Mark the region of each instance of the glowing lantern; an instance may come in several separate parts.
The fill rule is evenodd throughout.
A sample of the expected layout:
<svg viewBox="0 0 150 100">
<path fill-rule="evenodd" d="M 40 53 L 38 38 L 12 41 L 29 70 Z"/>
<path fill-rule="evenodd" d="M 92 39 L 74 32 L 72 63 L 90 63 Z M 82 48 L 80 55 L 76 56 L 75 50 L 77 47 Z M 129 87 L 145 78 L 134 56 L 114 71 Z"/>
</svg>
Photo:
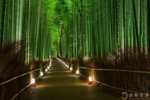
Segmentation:
<svg viewBox="0 0 150 100">
<path fill-rule="evenodd" d="M 76 74 L 79 75 L 79 70 L 78 71 L 77 69 Z"/>
<path fill-rule="evenodd" d="M 32 78 L 30 82 L 31 85 L 35 84 L 35 78 Z"/>
<path fill-rule="evenodd" d="M 43 76 L 43 72 L 40 72 L 40 76 Z"/>
<path fill-rule="evenodd" d="M 87 83 L 92 84 L 93 79 L 90 75 L 88 79 L 89 82 Z"/>
<path fill-rule="evenodd" d="M 70 67 L 70 71 L 73 71 L 73 69 L 74 68 Z"/>
<path fill-rule="evenodd" d="M 49 70 L 46 68 L 45 71 L 46 72 Z"/>
</svg>

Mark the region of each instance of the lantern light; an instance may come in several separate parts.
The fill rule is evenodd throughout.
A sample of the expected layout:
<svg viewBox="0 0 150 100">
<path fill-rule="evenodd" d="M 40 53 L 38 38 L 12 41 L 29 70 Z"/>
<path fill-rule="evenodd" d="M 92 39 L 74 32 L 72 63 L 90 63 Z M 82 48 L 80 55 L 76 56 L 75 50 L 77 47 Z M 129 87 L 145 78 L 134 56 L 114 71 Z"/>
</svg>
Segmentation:
<svg viewBox="0 0 150 100">
<path fill-rule="evenodd" d="M 90 75 L 88 79 L 89 82 L 87 83 L 92 84 L 93 79 Z"/>
<path fill-rule="evenodd" d="M 45 71 L 46 72 L 49 70 L 46 68 Z"/>
<path fill-rule="evenodd" d="M 70 67 L 70 71 L 73 71 L 73 69 L 74 68 Z"/>
<path fill-rule="evenodd" d="M 43 76 L 43 72 L 41 70 L 40 75 L 41 76 Z"/>
<path fill-rule="evenodd" d="M 79 70 L 78 71 L 77 69 L 76 74 L 79 75 Z"/>
<path fill-rule="evenodd" d="M 31 85 L 35 84 L 35 78 L 32 78 L 30 83 Z"/>
</svg>

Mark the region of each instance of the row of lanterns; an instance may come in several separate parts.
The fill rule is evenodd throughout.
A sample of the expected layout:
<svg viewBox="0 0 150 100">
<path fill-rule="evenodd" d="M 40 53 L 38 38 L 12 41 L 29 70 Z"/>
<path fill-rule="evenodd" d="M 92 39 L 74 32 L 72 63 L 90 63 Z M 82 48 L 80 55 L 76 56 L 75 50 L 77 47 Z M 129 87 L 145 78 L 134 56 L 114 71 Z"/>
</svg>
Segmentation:
<svg viewBox="0 0 150 100">
<path fill-rule="evenodd" d="M 73 71 L 73 67 L 69 67 L 66 63 L 61 60 L 62 59 L 57 58 L 57 60 L 58 60 L 66 66 L 66 68 L 67 68 L 72 72 Z M 92 76 L 89 76 L 88 79 L 88 84 L 92 84 L 94 80 Z M 81 75 L 79 69 L 76 70 L 76 75 Z"/>
<path fill-rule="evenodd" d="M 31 75 L 30 85 L 34 85 L 36 83 L 36 79 L 32 76 Z M 50 63 L 49 64 L 45 69 L 45 73 L 46 73 L 50 70 L 51 64 L 51 60 L 50 58 Z M 43 73 L 42 69 L 40 69 L 40 77 L 44 76 L 44 71 Z"/>
<path fill-rule="evenodd" d="M 70 67 L 60 59 L 58 57 L 57 59 L 61 62 L 72 72 L 73 71 L 73 67 L 68 68 Z M 94 77 L 90 76 L 88 78 L 88 84 L 92 84 L 93 82 L 93 78 Z M 36 83 L 35 77 L 34 79 L 32 76 L 30 83 L 32 85 Z M 48 67 L 45 69 L 45 73 L 47 73 L 50 68 L 51 64 L 51 60 L 50 58 L 50 63 Z M 80 75 L 79 69 L 77 69 L 75 73 L 77 74 L 75 75 Z M 41 78 L 44 74 L 42 70 L 40 70 L 40 76 Z"/>
<path fill-rule="evenodd" d="M 92 76 L 89 76 L 88 79 L 88 84 L 92 84 L 93 83 L 93 79 Z M 75 73 L 77 74 L 75 75 L 80 75 L 79 69 L 77 69 Z M 68 69 L 72 72 L 73 71 L 73 67 L 71 67 Z"/>
<path fill-rule="evenodd" d="M 57 60 L 58 60 L 66 66 L 66 68 L 67 68 L 72 72 L 73 71 L 73 67 L 69 67 L 66 63 L 61 60 L 62 59 L 57 58 Z M 88 84 L 92 84 L 94 80 L 92 76 L 89 75 L 88 80 Z M 75 75 L 81 75 L 79 71 L 79 69 L 77 69 L 75 73 L 77 74 Z"/>
</svg>

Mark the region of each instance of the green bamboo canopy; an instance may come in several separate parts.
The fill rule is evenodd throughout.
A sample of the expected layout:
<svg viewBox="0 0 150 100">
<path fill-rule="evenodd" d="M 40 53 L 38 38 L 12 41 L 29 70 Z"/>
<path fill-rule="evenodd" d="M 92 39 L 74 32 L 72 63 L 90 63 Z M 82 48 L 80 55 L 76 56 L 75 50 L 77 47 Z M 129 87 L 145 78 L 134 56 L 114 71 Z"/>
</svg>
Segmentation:
<svg viewBox="0 0 150 100">
<path fill-rule="evenodd" d="M 149 37 L 148 28 L 148 24 L 150 23 L 147 23 L 148 19 L 148 0 L 72 0 L 72 11 L 70 15 L 69 16 L 68 23 L 67 25 L 65 34 L 63 36 L 61 48 L 62 48 L 62 56 L 69 58 L 75 58 L 87 56 L 88 57 L 95 57 L 100 59 L 104 59 L 107 55 L 112 55 L 119 61 L 123 60 L 140 59 L 148 59 Z"/>
<path fill-rule="evenodd" d="M 150 39 L 149 38 L 149 18 L 148 20 L 149 13 L 148 0 L 0 0 L 0 46 L 2 50 L 8 44 L 17 43 L 16 47 L 16 51 L 25 45 L 24 52 L 25 50 L 25 62 L 28 63 L 33 60 L 43 60 L 48 59 L 50 55 L 54 56 L 59 55 L 63 57 L 70 58 L 91 57 L 95 57 L 99 59 L 104 59 L 107 55 L 111 55 L 115 57 L 119 61 L 126 59 L 148 59 L 150 53 L 149 50 Z"/>
</svg>

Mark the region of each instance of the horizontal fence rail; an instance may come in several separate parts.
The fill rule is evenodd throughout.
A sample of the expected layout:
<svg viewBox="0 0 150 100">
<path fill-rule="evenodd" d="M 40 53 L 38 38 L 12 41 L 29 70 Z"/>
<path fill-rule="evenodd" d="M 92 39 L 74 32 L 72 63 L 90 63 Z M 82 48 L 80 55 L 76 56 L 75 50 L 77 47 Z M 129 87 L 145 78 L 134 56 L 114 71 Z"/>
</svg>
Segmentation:
<svg viewBox="0 0 150 100">
<path fill-rule="evenodd" d="M 8 83 L 21 77 L 25 76 L 29 74 L 40 70 L 40 69 L 45 67 L 46 66 L 42 67 L 36 69 L 22 74 L 9 79 L 5 81 L 0 83 L 0 85 L 4 85 Z"/>
<path fill-rule="evenodd" d="M 123 72 L 136 73 L 146 74 L 150 74 L 150 71 L 146 71 L 134 70 L 128 70 L 114 69 L 107 69 L 93 68 L 81 67 L 77 65 L 73 64 L 71 65 L 78 67 L 82 69 L 86 69 L 100 71 L 108 71 L 119 72 Z"/>
<path fill-rule="evenodd" d="M 149 76 L 150 72 L 150 71 L 146 71 L 142 70 L 144 71 L 138 70 L 129 70 L 115 69 L 111 69 L 97 68 L 93 68 L 83 67 L 79 65 L 71 64 L 66 63 L 66 62 L 59 58 L 56 59 L 58 60 L 68 68 L 72 66 L 76 67 L 80 68 L 78 69 L 89 70 L 99 71 L 106 72 L 122 72 L 131 73 L 144 74 L 148 74 Z M 95 80 L 93 81 L 97 83 L 98 83 L 104 86 L 108 86 L 107 87 L 121 91 L 130 92 L 137 93 L 140 91 L 136 91 L 122 88 L 110 85 L 106 83 Z M 83 73 L 80 73 L 78 74 L 86 79 L 88 79 L 88 76 L 83 75 Z M 69 66 L 70 64 L 71 66 Z"/>
<path fill-rule="evenodd" d="M 30 71 L 24 73 L 13 77 L 7 80 L 0 83 L 0 86 L 2 86 L 11 82 L 17 79 L 25 76 L 36 72 L 39 71 L 41 71 L 41 69 L 48 68 L 49 67 L 50 69 L 51 63 L 51 58 L 50 60 L 50 64 L 48 66 L 44 66 Z M 16 97 L 27 88 L 32 84 L 29 84 L 27 85 L 15 94 L 10 100 L 15 100 Z M 39 76 L 35 78 L 36 80 L 41 76 Z"/>
<path fill-rule="evenodd" d="M 122 72 L 133 73 L 146 74 L 150 74 L 150 71 L 146 71 L 132 70 L 128 70 L 114 69 L 106 69 L 94 68 L 82 67 L 78 65 L 72 64 L 74 66 L 80 68 L 78 69 L 89 70 L 101 71 L 112 72 Z M 138 93 L 138 91 L 128 90 L 121 88 L 110 85 L 106 83 L 101 82 L 96 80 L 94 80 L 95 82 L 100 84 L 104 86 L 110 87 L 110 88 L 122 91 L 130 92 L 134 93 Z M 89 78 L 80 73 L 79 75 L 87 79 Z"/>
</svg>

